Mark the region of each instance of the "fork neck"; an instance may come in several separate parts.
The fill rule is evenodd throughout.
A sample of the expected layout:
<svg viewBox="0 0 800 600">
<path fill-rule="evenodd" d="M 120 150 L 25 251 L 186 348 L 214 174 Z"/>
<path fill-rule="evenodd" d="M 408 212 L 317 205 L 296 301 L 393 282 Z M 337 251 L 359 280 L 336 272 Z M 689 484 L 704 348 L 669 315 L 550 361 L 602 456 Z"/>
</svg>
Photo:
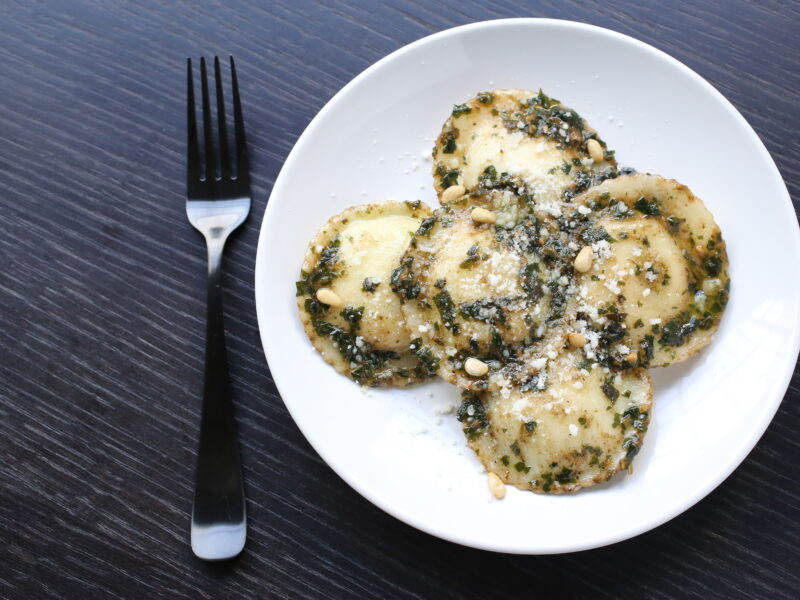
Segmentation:
<svg viewBox="0 0 800 600">
<path fill-rule="evenodd" d="M 208 273 L 209 279 L 217 279 L 220 277 L 222 256 L 226 238 L 221 236 L 215 238 L 211 236 L 207 236 L 207 243 L 208 267 Z"/>
</svg>

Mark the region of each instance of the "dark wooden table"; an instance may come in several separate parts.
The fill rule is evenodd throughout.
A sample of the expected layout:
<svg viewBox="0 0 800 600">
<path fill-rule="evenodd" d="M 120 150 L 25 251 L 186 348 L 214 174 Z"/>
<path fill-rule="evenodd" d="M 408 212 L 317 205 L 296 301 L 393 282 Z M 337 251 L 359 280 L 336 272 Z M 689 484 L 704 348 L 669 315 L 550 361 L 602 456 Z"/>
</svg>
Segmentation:
<svg viewBox="0 0 800 600">
<path fill-rule="evenodd" d="M 371 2 L 187 2 L 135 1 L 26 2 L 6 0 L 0 4 L 0 443 L 0 598 L 520 598 L 569 596 L 592 598 L 797 598 L 800 590 L 799 380 L 797 374 L 775 420 L 751 455 L 723 485 L 686 513 L 658 529 L 612 547 L 570 555 L 543 557 L 506 556 L 464 548 L 431 537 L 385 515 L 344 484 L 319 458 L 296 428 L 275 390 L 260 344 L 254 305 L 253 270 L 258 229 L 272 184 L 286 155 L 311 118 L 340 87 L 374 61 L 409 42 L 454 25 L 507 16 L 547 16 L 589 22 L 632 35 L 670 53 L 703 75 L 737 106 L 767 144 L 797 202 L 800 173 L 798 169 L 800 4 L 768 1 L 695 3 L 551 1 L 527 4 L 509 0 L 432 2 L 397 0 L 383 7 Z M 244 553 L 234 563 L 211 565 L 195 559 L 187 543 L 202 372 L 205 258 L 200 236 L 188 226 L 184 212 L 185 57 L 217 54 L 237 56 L 252 156 L 255 204 L 249 224 L 232 240 L 227 257 L 227 325 L 249 500 L 250 534 Z"/>
</svg>

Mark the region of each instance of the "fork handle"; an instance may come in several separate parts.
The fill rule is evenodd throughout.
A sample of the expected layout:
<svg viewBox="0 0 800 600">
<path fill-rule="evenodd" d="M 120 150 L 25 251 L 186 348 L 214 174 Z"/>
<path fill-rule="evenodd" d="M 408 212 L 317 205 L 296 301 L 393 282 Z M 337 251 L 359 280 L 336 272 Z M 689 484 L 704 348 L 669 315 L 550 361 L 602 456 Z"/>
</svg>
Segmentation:
<svg viewBox="0 0 800 600">
<path fill-rule="evenodd" d="M 246 536 L 246 519 L 244 486 L 230 386 L 223 318 L 221 258 L 224 240 L 208 239 L 209 267 L 207 301 L 207 326 L 203 401 L 192 516 L 191 537 L 192 549 L 198 557 L 208 560 L 222 560 L 234 557 L 242 550 Z"/>
</svg>

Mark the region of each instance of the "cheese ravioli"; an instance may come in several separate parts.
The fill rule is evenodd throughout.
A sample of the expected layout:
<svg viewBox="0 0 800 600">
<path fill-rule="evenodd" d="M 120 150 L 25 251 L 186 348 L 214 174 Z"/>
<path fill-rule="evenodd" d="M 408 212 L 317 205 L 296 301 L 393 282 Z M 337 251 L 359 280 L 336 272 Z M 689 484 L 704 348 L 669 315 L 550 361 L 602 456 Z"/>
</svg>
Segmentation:
<svg viewBox="0 0 800 600">
<path fill-rule="evenodd" d="M 385 202 L 353 207 L 334 217 L 319 231 L 308 247 L 297 286 L 297 303 L 304 329 L 315 347 L 336 370 L 365 385 L 402 387 L 431 376 L 435 370 L 425 356 L 415 352 L 400 307 L 399 298 L 390 290 L 392 273 L 422 220 L 432 214 L 427 206 L 418 202 Z"/>
</svg>

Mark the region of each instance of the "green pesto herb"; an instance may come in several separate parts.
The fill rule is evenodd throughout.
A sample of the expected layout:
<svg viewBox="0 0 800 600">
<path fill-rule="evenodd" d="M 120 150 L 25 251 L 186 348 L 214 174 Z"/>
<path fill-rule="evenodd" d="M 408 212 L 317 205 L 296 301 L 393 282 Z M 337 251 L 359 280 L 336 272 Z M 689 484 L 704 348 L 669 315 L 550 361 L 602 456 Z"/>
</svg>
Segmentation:
<svg viewBox="0 0 800 600">
<path fill-rule="evenodd" d="M 550 312 L 548 316 L 548 322 L 562 317 L 567 304 L 567 297 L 565 289 L 558 285 L 558 282 L 554 281 L 548 284 L 548 288 L 551 294 L 550 303 Z"/>
<path fill-rule="evenodd" d="M 560 484 L 575 483 L 574 472 L 566 467 L 563 467 L 561 471 L 554 476 L 555 481 Z"/>
<path fill-rule="evenodd" d="M 555 263 L 559 261 L 568 261 L 573 255 L 573 251 L 568 247 L 568 242 L 560 237 L 550 235 L 541 248 L 541 252 L 544 258 L 551 263 Z"/>
<path fill-rule="evenodd" d="M 482 92 L 477 94 L 477 98 L 480 103 L 487 105 L 489 105 L 493 103 L 495 97 L 493 93 L 489 92 Z"/>
<path fill-rule="evenodd" d="M 544 288 L 542 280 L 537 274 L 540 270 L 539 263 L 530 263 L 521 270 L 521 285 L 531 300 L 535 302 L 539 300 L 544 295 Z"/>
<path fill-rule="evenodd" d="M 496 327 L 492 327 L 490 333 L 490 349 L 495 352 L 501 352 L 505 347 L 504 341 L 502 336 L 500 332 Z"/>
<path fill-rule="evenodd" d="M 436 216 L 432 216 L 423 219 L 420 223 L 419 227 L 415 234 L 414 233 L 415 237 L 428 237 L 436 221 Z"/>
<path fill-rule="evenodd" d="M 482 255 L 479 254 L 479 247 L 477 244 L 473 244 L 467 251 L 466 255 L 467 255 L 466 259 L 460 263 L 460 269 L 470 269 L 482 259 Z"/>
<path fill-rule="evenodd" d="M 318 288 L 330 285 L 334 279 L 340 275 L 336 267 L 339 260 L 339 253 L 340 241 L 337 235 L 331 241 L 320 253 L 320 257 L 314 267 L 310 272 L 301 271 L 301 277 L 300 281 L 296 282 L 296 296 L 312 295 Z"/>
<path fill-rule="evenodd" d="M 526 466 L 526 464 L 522 461 L 518 461 L 514 466 L 514 467 L 517 472 L 523 472 L 526 474 L 530 471 L 530 467 Z"/>
<path fill-rule="evenodd" d="M 413 270 L 413 257 L 409 256 L 405 256 L 401 261 L 399 266 L 393 270 L 390 281 L 392 291 L 399 295 L 402 300 L 410 300 L 418 297 L 421 291 L 420 284 L 416 281 Z"/>
<path fill-rule="evenodd" d="M 706 271 L 709 276 L 714 277 L 718 276 L 721 272 L 722 268 L 722 261 L 719 255 L 715 254 L 708 256 L 705 260 L 705 267 Z"/>
<path fill-rule="evenodd" d="M 654 356 L 654 335 L 645 335 L 641 343 L 641 348 L 644 352 L 646 358 L 645 367 Z"/>
<path fill-rule="evenodd" d="M 481 177 L 482 180 L 488 180 L 488 182 L 493 183 L 497 182 L 498 178 L 498 174 L 496 169 L 493 165 L 489 165 L 483 170 Z"/>
<path fill-rule="evenodd" d="M 381 280 L 377 278 L 373 277 L 366 277 L 362 284 L 362 290 L 366 292 L 371 293 L 375 291 L 380 284 Z"/>
<path fill-rule="evenodd" d="M 464 303 L 459 306 L 459 312 L 462 317 L 466 319 L 472 319 L 489 323 L 495 325 L 497 324 L 506 325 L 506 314 L 503 306 L 504 302 L 487 298 L 468 303 Z"/>
<path fill-rule="evenodd" d="M 438 163 L 436 168 L 435 173 L 440 179 L 441 186 L 445 189 L 456 184 L 460 171 L 459 169 L 446 169 L 442 163 Z"/>
<path fill-rule="evenodd" d="M 585 244 L 592 244 L 602 240 L 612 242 L 614 241 L 604 228 L 600 227 L 595 228 L 588 228 L 581 232 L 580 237 Z"/>
<path fill-rule="evenodd" d="M 608 377 L 604 382 L 601 387 L 604 394 L 612 403 L 616 401 L 619 396 L 619 391 L 613 384 L 613 377 Z"/>
<path fill-rule="evenodd" d="M 657 200 L 653 199 L 648 200 L 643 196 L 634 202 L 634 208 L 643 213 L 650 216 L 656 216 L 661 214 L 659 206 Z"/>
<path fill-rule="evenodd" d="M 404 203 L 409 209 L 414 210 L 418 210 L 421 206 L 421 201 L 419 200 L 409 201 L 408 200 L 404 201 Z"/>
<path fill-rule="evenodd" d="M 644 419 L 647 417 L 647 413 L 642 413 L 637 405 L 629 408 L 622 413 L 621 420 L 625 427 L 631 426 L 640 431 L 646 430 L 646 427 Z"/>
<path fill-rule="evenodd" d="M 528 433 L 534 433 L 537 425 L 537 423 L 534 419 L 530 421 L 526 421 L 524 424 L 525 428 Z"/>
<path fill-rule="evenodd" d="M 399 356 L 394 352 L 374 349 L 368 342 L 325 321 L 314 319 L 313 323 L 316 332 L 320 335 L 329 337 L 342 355 L 351 365 L 351 376 L 357 383 L 369 385 L 377 383 L 376 373 L 382 370 L 388 360 Z"/>
<path fill-rule="evenodd" d="M 608 344 L 620 341 L 625 338 L 626 332 L 621 323 L 613 320 L 610 320 L 604 324 L 602 329 L 601 336 L 606 344 Z"/>
<path fill-rule="evenodd" d="M 625 439 L 622 445 L 622 449 L 626 451 L 626 459 L 630 461 L 637 455 L 640 450 L 641 446 L 641 439 L 639 435 L 633 434 Z"/>
<path fill-rule="evenodd" d="M 459 105 L 454 105 L 452 112 L 452 116 L 457 118 L 462 115 L 470 113 L 472 109 L 464 103 Z"/>
<path fill-rule="evenodd" d="M 453 154 L 457 148 L 455 135 L 451 133 L 446 136 L 446 141 L 443 150 L 443 154 Z"/>
<path fill-rule="evenodd" d="M 561 171 L 565 174 L 569 174 L 572 168 L 572 164 L 571 164 L 565 160 L 562 160 Z"/>
<path fill-rule="evenodd" d="M 503 122 L 510 131 L 521 131 L 531 136 L 543 136 L 555 141 L 562 147 L 580 147 L 583 143 L 584 137 L 591 134 L 584 129 L 585 125 L 582 118 L 573 110 L 560 104 L 558 100 L 549 97 L 540 91 L 538 95 L 520 102 L 518 111 L 503 115 Z"/>
<path fill-rule="evenodd" d="M 434 303 L 439 311 L 440 315 L 445 326 L 455 334 L 459 333 L 459 327 L 456 321 L 456 311 L 451 296 L 445 289 L 433 296 Z"/>
<path fill-rule="evenodd" d="M 644 325 L 642 319 L 637 319 L 633 326 L 635 328 L 642 328 Z"/>
<path fill-rule="evenodd" d="M 304 307 L 307 313 L 313 317 L 317 317 L 321 315 L 326 312 L 329 308 L 329 306 L 319 302 L 315 297 L 305 298 Z"/>
<path fill-rule="evenodd" d="M 694 316 L 689 317 L 687 312 L 682 314 L 668 321 L 663 327 L 661 336 L 658 341 L 665 346 L 679 346 L 683 345 L 691 334 L 695 332 L 698 327 L 698 319 Z"/>
<path fill-rule="evenodd" d="M 422 368 L 415 369 L 415 373 L 421 377 L 433 375 L 439 370 L 439 359 L 433 353 L 429 347 L 423 345 L 421 338 L 416 338 L 410 342 L 410 348 L 420 363 Z"/>
<path fill-rule="evenodd" d="M 462 394 L 462 402 L 458 409 L 456 414 L 458 421 L 464 424 L 464 432 L 470 440 L 474 440 L 485 429 L 489 426 L 489 421 L 479 395 L 465 390 Z"/>
<path fill-rule="evenodd" d="M 509 456 L 508 455 L 504 455 L 500 459 L 504 466 L 508 466 L 510 462 Z"/>
<path fill-rule="evenodd" d="M 346 306 L 340 313 L 342 317 L 349 325 L 351 334 L 355 334 L 358 330 L 363 316 L 364 306 L 356 308 L 352 306 Z"/>
<path fill-rule="evenodd" d="M 685 221 L 685 219 L 679 218 L 671 214 L 666 220 L 667 225 L 670 232 L 674 234 L 679 232 L 681 224 Z"/>
</svg>

